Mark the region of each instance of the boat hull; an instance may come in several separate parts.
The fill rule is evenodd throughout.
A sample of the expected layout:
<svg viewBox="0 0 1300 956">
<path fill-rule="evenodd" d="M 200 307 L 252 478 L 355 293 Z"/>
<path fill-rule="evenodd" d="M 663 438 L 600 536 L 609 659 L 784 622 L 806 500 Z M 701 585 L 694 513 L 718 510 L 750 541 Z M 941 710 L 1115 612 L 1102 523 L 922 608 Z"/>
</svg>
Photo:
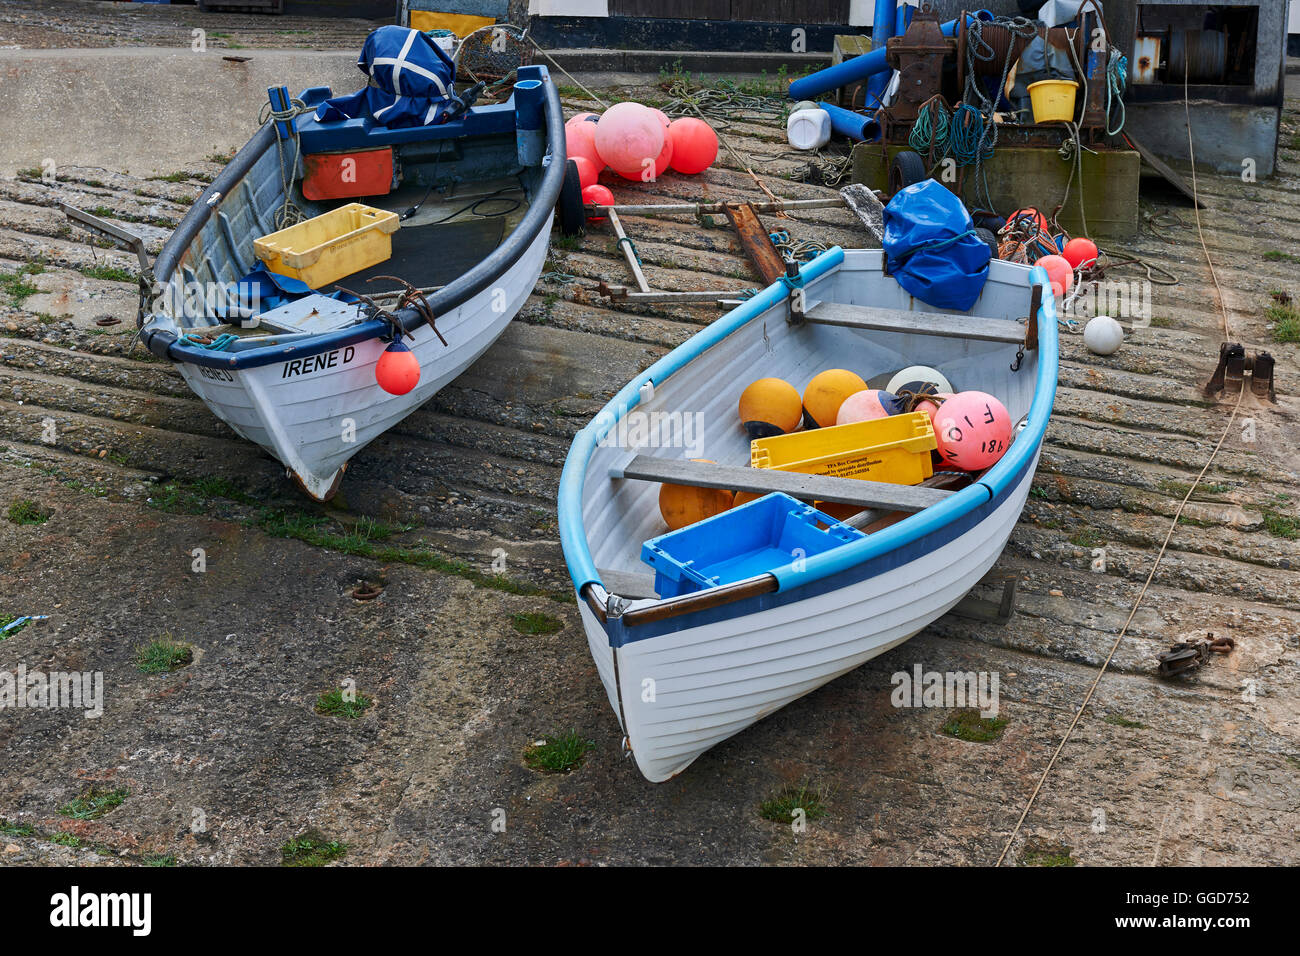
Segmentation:
<svg viewBox="0 0 1300 956">
<path fill-rule="evenodd" d="M 175 363 L 184 380 L 212 411 L 242 437 L 257 444 L 277 458 L 310 496 L 322 501 L 336 488 L 339 474 L 353 456 L 424 403 L 465 370 L 497 340 L 526 301 L 542 270 L 549 242 L 550 220 L 515 264 L 497 282 L 437 319 L 437 331 L 447 341 L 445 345 L 428 325 L 420 325 L 404 339 L 421 365 L 420 381 L 410 393 L 398 396 L 384 391 L 376 384 L 375 365 L 388 344 L 376 338 L 309 357 L 246 369 L 211 368 L 183 362 Z"/>
<path fill-rule="evenodd" d="M 1030 466 L 1019 481 L 988 507 L 988 513 L 969 530 L 901 565 L 880 571 L 867 564 L 859 581 L 760 610 L 610 648 L 607 631 L 584 601 L 579 602 L 589 646 L 638 768 L 650 782 L 662 782 L 683 771 L 705 751 L 815 689 L 906 641 L 955 606 L 995 564 L 1017 522 L 1035 473 Z"/>
</svg>

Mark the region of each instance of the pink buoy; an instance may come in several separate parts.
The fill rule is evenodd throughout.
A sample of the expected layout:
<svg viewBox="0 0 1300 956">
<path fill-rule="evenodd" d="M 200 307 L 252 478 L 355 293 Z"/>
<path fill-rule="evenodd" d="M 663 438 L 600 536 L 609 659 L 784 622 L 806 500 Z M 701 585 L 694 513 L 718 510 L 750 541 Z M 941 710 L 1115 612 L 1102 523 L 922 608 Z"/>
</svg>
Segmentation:
<svg viewBox="0 0 1300 956">
<path fill-rule="evenodd" d="M 584 122 L 594 124 L 599 120 L 600 114 L 589 112 L 585 112 L 574 115 L 565 122 L 566 132 L 570 127 Z"/>
<path fill-rule="evenodd" d="M 604 162 L 625 178 L 639 179 L 643 170 L 650 170 L 663 150 L 666 133 L 656 116 L 646 107 L 638 103 L 626 102 L 609 107 L 596 125 L 595 144 L 600 157 Z"/>
<path fill-rule="evenodd" d="M 583 156 L 571 156 L 578 170 L 580 187 L 583 190 L 597 182 L 599 171 L 591 160 Z"/>
<path fill-rule="evenodd" d="M 418 360 L 408 347 L 399 339 L 392 342 L 381 355 L 375 367 L 375 376 L 377 384 L 385 391 L 394 395 L 403 395 L 411 391 L 420 379 L 420 368 Z"/>
<path fill-rule="evenodd" d="M 1095 265 L 1099 251 L 1097 245 L 1089 239 L 1082 237 L 1072 239 L 1064 245 L 1061 256 L 1075 269 L 1086 268 Z"/>
<path fill-rule="evenodd" d="M 1069 262 L 1060 255 L 1048 255 L 1040 258 L 1036 261 L 1037 265 L 1042 266 L 1047 273 L 1055 297 L 1059 300 L 1070 291 L 1073 284 L 1073 270 Z"/>
<path fill-rule="evenodd" d="M 942 402 L 934 418 L 935 434 L 939 454 L 945 466 L 971 471 L 988 468 L 1000 459 L 1011 443 L 1013 427 L 1009 414 L 1001 401 L 994 396 L 978 391 L 964 391 Z"/>
<path fill-rule="evenodd" d="M 602 185 L 596 184 L 585 187 L 582 191 L 582 198 L 585 204 L 595 204 L 605 206 L 610 206 L 614 204 L 614 197 L 611 190 Z M 588 216 L 588 222 L 594 223 L 604 221 L 607 217 L 603 215 Z"/>
<path fill-rule="evenodd" d="M 664 148 L 656 159 L 652 170 L 648 168 L 629 171 L 625 172 L 616 170 L 623 178 L 636 181 L 651 182 L 657 181 L 669 167 L 673 153 L 674 146 L 670 137 L 665 136 Z"/>
<path fill-rule="evenodd" d="M 566 129 L 565 145 L 567 157 L 571 159 L 582 157 L 591 162 L 598 174 L 608 165 L 601 159 L 595 144 L 595 135 L 596 123 L 583 122 Z"/>
<path fill-rule="evenodd" d="M 666 131 L 669 127 L 671 122 L 667 115 L 660 109 L 652 107 L 648 107 L 652 113 L 654 113 L 660 120 Z"/>
<path fill-rule="evenodd" d="M 841 425 L 877 419 L 890 416 L 901 411 L 901 404 L 895 395 L 887 391 L 875 389 L 867 389 L 852 394 L 841 404 L 836 417 L 836 424 Z"/>
<path fill-rule="evenodd" d="M 677 172 L 689 175 L 701 172 L 708 168 L 716 159 L 718 150 L 718 141 L 716 133 L 702 120 L 692 117 L 684 117 L 673 121 L 668 128 L 674 144 L 673 158 L 670 165 Z"/>
</svg>

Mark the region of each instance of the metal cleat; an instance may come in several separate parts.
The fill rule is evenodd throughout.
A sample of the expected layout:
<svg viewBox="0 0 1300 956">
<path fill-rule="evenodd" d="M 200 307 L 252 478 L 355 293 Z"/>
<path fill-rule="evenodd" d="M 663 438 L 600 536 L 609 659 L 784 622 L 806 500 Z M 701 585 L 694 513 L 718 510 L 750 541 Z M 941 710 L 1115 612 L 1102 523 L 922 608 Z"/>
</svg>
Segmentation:
<svg viewBox="0 0 1300 956">
<path fill-rule="evenodd" d="M 1218 367 L 1203 390 L 1205 394 L 1212 397 L 1225 390 L 1226 384 L 1233 383 L 1239 389 L 1244 387 L 1243 378 L 1248 372 L 1251 376 L 1250 389 L 1254 394 L 1276 404 L 1274 384 L 1274 359 L 1268 352 L 1261 352 L 1249 356 L 1240 343 L 1221 343 Z"/>
</svg>

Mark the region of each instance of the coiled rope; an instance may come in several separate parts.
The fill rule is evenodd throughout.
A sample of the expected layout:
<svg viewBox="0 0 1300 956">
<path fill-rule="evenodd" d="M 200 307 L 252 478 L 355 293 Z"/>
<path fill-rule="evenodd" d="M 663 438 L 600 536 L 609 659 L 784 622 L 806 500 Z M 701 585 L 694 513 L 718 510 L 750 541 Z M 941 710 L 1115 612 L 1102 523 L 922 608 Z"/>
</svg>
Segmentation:
<svg viewBox="0 0 1300 956">
<path fill-rule="evenodd" d="M 293 202 L 291 176 L 296 175 L 301 149 L 295 120 L 297 116 L 314 111 L 314 107 L 307 106 L 300 98 L 290 97 L 288 109 L 278 110 L 272 107 L 269 101 L 263 105 L 259 118 L 259 125 L 265 124 L 268 119 L 275 121 L 277 147 L 284 199 L 280 209 L 275 213 L 273 221 L 277 231 L 303 221 L 306 214 Z M 292 164 L 285 170 L 284 139 L 280 132 L 279 122 L 287 122 L 294 147 Z"/>
<path fill-rule="evenodd" d="M 910 133 L 908 141 L 911 148 L 920 154 L 927 156 L 932 166 L 937 156 L 942 156 L 947 152 L 952 118 L 942 94 L 936 94 L 924 102 L 919 109 L 918 116 Z"/>
</svg>

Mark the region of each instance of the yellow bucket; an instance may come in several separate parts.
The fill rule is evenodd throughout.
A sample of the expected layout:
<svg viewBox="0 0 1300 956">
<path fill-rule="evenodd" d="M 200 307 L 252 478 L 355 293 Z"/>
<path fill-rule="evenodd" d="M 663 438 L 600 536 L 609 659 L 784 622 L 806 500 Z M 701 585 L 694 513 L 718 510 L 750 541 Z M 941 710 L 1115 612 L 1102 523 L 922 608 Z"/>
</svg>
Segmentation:
<svg viewBox="0 0 1300 956">
<path fill-rule="evenodd" d="M 1035 124 L 1054 122 L 1069 122 L 1074 118 L 1076 92 L 1079 85 L 1076 81 L 1052 79 L 1031 83 L 1027 88 L 1030 95 Z"/>
</svg>

